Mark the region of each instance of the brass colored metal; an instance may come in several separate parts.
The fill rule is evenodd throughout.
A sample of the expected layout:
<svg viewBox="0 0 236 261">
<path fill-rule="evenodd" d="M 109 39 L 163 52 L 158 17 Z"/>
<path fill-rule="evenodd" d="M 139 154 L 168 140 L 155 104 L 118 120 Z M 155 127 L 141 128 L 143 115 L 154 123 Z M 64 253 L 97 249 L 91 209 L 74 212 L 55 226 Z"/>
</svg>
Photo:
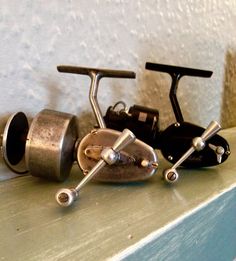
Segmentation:
<svg viewBox="0 0 236 261">
<path fill-rule="evenodd" d="M 101 154 L 102 152 L 105 147 L 101 146 L 89 146 L 85 149 L 84 153 L 87 157 L 92 159 L 98 161 L 101 159 Z M 133 164 L 135 162 L 135 158 L 127 153 L 123 151 L 119 152 L 119 158 L 117 162 L 117 164 Z"/>
</svg>

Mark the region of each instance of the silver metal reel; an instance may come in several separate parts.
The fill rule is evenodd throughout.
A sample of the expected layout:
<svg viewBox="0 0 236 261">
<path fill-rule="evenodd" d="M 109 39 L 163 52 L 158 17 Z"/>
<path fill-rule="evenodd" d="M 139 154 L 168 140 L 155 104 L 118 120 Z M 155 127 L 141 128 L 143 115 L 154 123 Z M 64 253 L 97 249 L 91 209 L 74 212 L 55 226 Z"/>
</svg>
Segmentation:
<svg viewBox="0 0 236 261">
<path fill-rule="evenodd" d="M 188 151 L 169 169 L 164 170 L 163 173 L 164 179 L 169 183 L 173 183 L 177 181 L 179 177 L 179 175 L 176 169 L 195 151 L 200 151 L 204 149 L 206 142 L 209 139 L 217 133 L 221 128 L 220 124 L 218 122 L 214 121 L 212 121 L 208 126 L 204 132 L 201 136 L 202 137 L 195 137 L 192 141 L 192 145 Z"/>
<path fill-rule="evenodd" d="M 89 95 L 89 99 L 99 128 L 94 130 L 93 130 L 82 139 L 78 147 L 77 154 L 77 161 L 84 174 L 86 175 L 95 167 L 96 163 L 100 161 L 102 157 L 102 150 L 110 148 L 121 133 L 111 129 L 106 128 L 105 124 L 97 98 L 98 88 L 100 79 L 104 77 L 121 78 L 135 78 L 135 73 L 131 71 L 125 71 L 105 69 L 81 67 L 69 66 L 62 65 L 57 67 L 59 72 L 81 74 L 89 76 L 91 80 Z M 125 150 L 119 153 L 119 160 L 111 166 L 104 167 L 102 172 L 101 172 L 93 178 L 99 181 L 114 182 L 127 182 L 144 180 L 150 178 L 155 173 L 158 166 L 157 155 L 154 149 L 150 146 L 141 141 L 136 139 L 135 142 L 125 148 Z"/>
<path fill-rule="evenodd" d="M 93 179 L 98 181 L 109 182 L 123 182 L 142 181 L 148 179 L 155 174 L 158 166 L 158 161 L 156 153 L 154 149 L 150 146 L 140 140 L 136 139 L 136 140 L 119 153 L 119 157 L 116 162 L 113 166 L 106 165 L 100 173 L 96 175 Z M 102 157 L 102 150 L 111 148 L 113 144 L 120 135 L 121 133 L 117 131 L 110 129 L 104 128 L 99 129 L 95 129 L 93 130 L 83 138 L 78 147 L 77 154 L 77 160 L 78 164 L 85 175 L 93 168 Z"/>
<path fill-rule="evenodd" d="M 75 188 L 70 189 L 64 188 L 66 189 L 61 189 L 56 193 L 55 197 L 58 204 L 63 207 L 67 207 L 73 204 L 73 202 L 77 199 L 79 195 L 79 191 L 94 177 L 107 165 L 114 165 L 119 159 L 119 152 L 127 146 L 135 141 L 135 136 L 132 132 L 127 129 L 125 129 L 119 136 L 114 143 L 112 147 L 107 149 L 107 148 L 103 149 L 101 154 L 101 158 L 96 164 L 82 180 Z"/>
</svg>

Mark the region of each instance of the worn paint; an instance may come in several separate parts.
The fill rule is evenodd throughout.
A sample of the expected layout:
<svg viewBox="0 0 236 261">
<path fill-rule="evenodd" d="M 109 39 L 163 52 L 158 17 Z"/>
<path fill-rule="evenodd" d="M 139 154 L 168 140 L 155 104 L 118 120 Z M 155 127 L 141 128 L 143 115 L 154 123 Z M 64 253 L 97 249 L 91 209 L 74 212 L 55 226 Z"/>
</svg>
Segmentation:
<svg viewBox="0 0 236 261">
<path fill-rule="evenodd" d="M 152 233 L 127 249 L 109 259 L 110 261 L 127 260 L 197 260 L 233 260 L 236 256 L 236 203 L 236 189 L 234 184 L 233 186 L 200 205 L 196 208 L 186 213 L 160 229 Z"/>
</svg>

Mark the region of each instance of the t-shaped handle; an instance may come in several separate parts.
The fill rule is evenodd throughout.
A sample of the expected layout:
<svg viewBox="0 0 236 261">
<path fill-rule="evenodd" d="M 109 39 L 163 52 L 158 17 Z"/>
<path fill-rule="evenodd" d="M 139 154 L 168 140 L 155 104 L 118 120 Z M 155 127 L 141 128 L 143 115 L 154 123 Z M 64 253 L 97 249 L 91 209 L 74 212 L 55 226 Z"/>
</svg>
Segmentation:
<svg viewBox="0 0 236 261">
<path fill-rule="evenodd" d="M 136 138 L 134 134 L 129 130 L 128 129 L 124 129 L 123 131 L 111 148 L 107 148 L 103 150 L 101 154 L 101 158 L 98 162 L 82 180 L 75 188 L 70 189 L 64 188 L 66 189 L 60 189 L 56 194 L 56 200 L 58 204 L 64 207 L 67 207 L 71 205 L 78 198 L 79 194 L 79 192 L 83 186 L 85 186 L 95 175 L 99 173 L 102 168 L 106 165 L 112 165 L 118 161 L 119 157 L 119 151 L 120 151 L 130 144 L 134 142 Z"/>
<path fill-rule="evenodd" d="M 153 63 L 147 62 L 145 66 L 147 70 L 157 71 L 167 73 L 171 76 L 172 80 L 170 91 L 169 95 L 171 103 L 176 119 L 179 123 L 183 122 L 184 120 L 178 101 L 177 96 L 177 90 L 180 79 L 184 76 L 188 76 L 201 77 L 207 78 L 211 77 L 211 76 L 213 72 L 212 71 L 204 70 L 197 69 L 184 67 L 168 65 L 163 64 Z"/>
<path fill-rule="evenodd" d="M 102 116 L 102 115 L 97 99 L 97 95 L 98 87 L 100 79 L 104 77 L 115 78 L 135 78 L 136 76 L 134 72 L 133 71 L 115 70 L 105 69 L 86 67 L 69 66 L 65 65 L 59 65 L 61 66 L 57 66 L 57 68 L 59 72 L 70 73 L 78 74 L 87 75 L 91 78 L 91 83 L 90 88 L 89 99 L 98 124 L 100 128 L 106 128 L 105 122 Z"/>
</svg>

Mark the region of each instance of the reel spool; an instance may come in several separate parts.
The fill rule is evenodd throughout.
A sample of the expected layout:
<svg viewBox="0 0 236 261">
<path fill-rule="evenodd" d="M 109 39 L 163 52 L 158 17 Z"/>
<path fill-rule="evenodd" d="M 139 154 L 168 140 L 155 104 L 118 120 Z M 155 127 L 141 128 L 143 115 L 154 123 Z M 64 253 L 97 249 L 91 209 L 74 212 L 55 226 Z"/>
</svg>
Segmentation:
<svg viewBox="0 0 236 261">
<path fill-rule="evenodd" d="M 24 113 L 19 112 L 10 117 L 6 125 L 3 135 L 2 148 L 4 161 L 9 168 L 16 173 L 21 174 L 29 172 L 33 176 L 35 176 L 57 181 L 64 181 L 69 175 L 74 159 L 74 153 L 75 145 L 78 135 L 76 120 L 75 116 L 67 113 L 44 109 L 36 115 L 32 122 L 31 126 L 29 127 L 27 118 Z M 19 168 L 20 161 L 24 161 L 22 163 L 23 167 Z"/>
<path fill-rule="evenodd" d="M 69 175 L 74 159 L 74 154 L 75 144 L 78 137 L 77 131 L 76 118 L 74 115 L 66 113 L 45 109 L 40 112 L 33 120 L 28 133 L 26 143 L 26 152 L 25 156 L 26 160 L 26 164 L 31 174 L 32 175 L 58 181 L 64 181 Z"/>
</svg>

